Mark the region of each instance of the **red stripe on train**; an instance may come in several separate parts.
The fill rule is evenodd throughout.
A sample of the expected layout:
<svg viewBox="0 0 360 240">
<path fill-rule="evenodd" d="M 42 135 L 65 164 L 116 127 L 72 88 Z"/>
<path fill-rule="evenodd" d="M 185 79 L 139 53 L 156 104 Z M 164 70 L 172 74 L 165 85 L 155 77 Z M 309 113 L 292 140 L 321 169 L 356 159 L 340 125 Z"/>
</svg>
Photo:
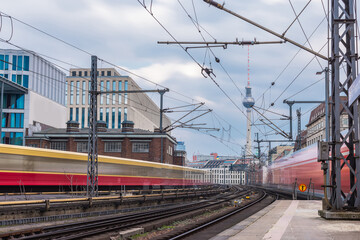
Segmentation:
<svg viewBox="0 0 360 240">
<path fill-rule="evenodd" d="M 48 186 L 70 185 L 74 186 L 81 185 L 86 185 L 87 179 L 86 181 L 87 176 L 85 175 L 52 174 L 32 173 L 23 173 L 5 172 L 0 173 L 0 186 L 30 185 L 35 186 L 47 185 Z M 127 177 L 105 176 L 99 176 L 98 184 L 103 186 L 138 185 L 189 185 L 200 184 L 192 180 L 174 179 L 155 178 L 137 177 Z"/>
</svg>

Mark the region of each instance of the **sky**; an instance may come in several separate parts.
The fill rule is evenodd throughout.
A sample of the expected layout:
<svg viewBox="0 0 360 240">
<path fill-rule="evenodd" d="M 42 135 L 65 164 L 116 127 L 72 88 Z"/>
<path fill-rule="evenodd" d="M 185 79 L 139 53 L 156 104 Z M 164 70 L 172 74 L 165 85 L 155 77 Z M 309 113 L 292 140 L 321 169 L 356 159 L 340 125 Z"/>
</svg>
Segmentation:
<svg viewBox="0 0 360 240">
<path fill-rule="evenodd" d="M 249 46 L 228 45 L 226 49 L 222 47 L 184 49 L 195 45 L 158 44 L 158 41 L 237 41 L 280 41 L 280 39 L 238 18 L 207 4 L 200 0 L 145 0 L 141 1 L 127 0 L 118 1 L 114 0 L 75 0 L 35 0 L 29 1 L 21 0 L 1 1 L 0 9 L 2 13 L 0 39 L 10 41 L 0 43 L 1 48 L 13 49 L 17 46 L 34 51 L 65 70 L 74 67 L 90 68 L 90 59 L 92 54 L 105 61 L 98 61 L 98 67 L 111 67 L 108 62 L 120 67 L 119 74 L 132 77 L 143 89 L 156 89 L 167 87 L 171 91 L 165 94 L 164 108 L 172 108 L 202 102 L 206 103 L 200 110 L 185 117 L 182 121 L 190 120 L 212 108 L 211 112 L 191 122 L 198 127 L 210 128 L 201 130 L 178 128 L 170 133 L 179 141 L 184 141 L 189 159 L 195 154 L 209 154 L 216 151 L 219 155 L 241 155 L 246 141 L 246 110 L 242 105 L 249 74 L 255 105 L 283 115 L 289 115 L 289 108 L 282 100 L 324 100 L 324 76 L 314 74 L 327 66 L 327 62 L 289 43 L 254 45 Z M 224 6 L 232 11 L 287 37 L 326 56 L 328 55 L 327 36 L 326 1 L 311 1 L 296 22 L 292 6 L 297 14 L 308 4 L 308 0 L 258 0 L 248 1 L 228 0 Z M 284 139 L 268 127 L 261 125 L 260 116 L 252 112 L 252 140 L 258 132 L 260 139 Z M 317 105 L 294 105 L 293 115 L 296 116 L 296 109 L 301 108 L 302 115 L 301 124 L 303 130 L 308 122 L 310 111 Z M 266 111 L 265 116 L 270 119 L 285 132 L 289 132 L 289 121 L 279 120 L 281 116 Z M 186 113 L 185 111 L 167 114 L 174 122 Z M 202 68 L 212 69 L 212 78 L 202 76 Z M 155 102 L 159 104 L 159 95 L 155 93 L 148 94 Z M 9 19 L 6 14 L 24 22 Z M 263 144 L 262 151 L 267 151 L 267 144 Z M 294 116 L 293 125 L 297 126 L 297 120 Z M 187 107 L 180 110 L 189 110 L 195 107 Z"/>
</svg>

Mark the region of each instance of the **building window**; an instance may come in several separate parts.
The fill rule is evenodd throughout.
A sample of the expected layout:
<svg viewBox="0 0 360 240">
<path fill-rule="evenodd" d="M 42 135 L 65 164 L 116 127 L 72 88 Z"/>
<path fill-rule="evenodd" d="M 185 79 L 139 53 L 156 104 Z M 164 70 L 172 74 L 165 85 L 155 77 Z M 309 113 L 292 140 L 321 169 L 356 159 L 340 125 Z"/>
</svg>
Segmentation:
<svg viewBox="0 0 360 240">
<path fill-rule="evenodd" d="M 126 92 L 124 95 L 124 104 L 127 104 L 128 102 L 128 95 Z M 127 91 L 128 91 L 128 81 L 126 80 L 124 84 L 124 90 Z"/>
<path fill-rule="evenodd" d="M 121 152 L 121 142 L 105 142 L 105 147 L 104 151 L 107 152 Z"/>
<path fill-rule="evenodd" d="M 3 101 L 3 108 L 6 109 L 24 109 L 24 95 L 16 94 L 4 94 Z"/>
<path fill-rule="evenodd" d="M 85 126 L 85 108 L 82 108 L 81 119 L 81 128 L 84 128 Z"/>
<path fill-rule="evenodd" d="M 1 143 L 16 145 L 23 145 L 23 133 L 21 132 L 2 132 L 1 137 Z"/>
<path fill-rule="evenodd" d="M 117 109 L 113 108 L 112 109 L 112 116 L 111 123 L 112 121 L 111 128 L 114 129 L 115 127 L 115 110 Z"/>
<path fill-rule="evenodd" d="M 60 141 L 58 142 L 52 142 L 50 143 L 50 147 L 51 149 L 60 150 L 66 151 L 67 149 L 66 144 L 68 143 L 65 141 Z"/>
<path fill-rule="evenodd" d="M 77 152 L 88 152 L 88 142 L 78 142 L 77 145 Z"/>
<path fill-rule="evenodd" d="M 100 108 L 100 119 L 98 120 L 103 120 L 103 108 Z"/>
<path fill-rule="evenodd" d="M 90 124 L 90 108 L 88 108 L 88 112 L 87 116 L 88 114 L 87 123 L 88 128 Z"/>
<path fill-rule="evenodd" d="M 111 71 L 107 71 L 107 76 L 111 76 Z"/>
<path fill-rule="evenodd" d="M 84 80 L 82 83 L 82 104 L 85 105 L 86 91 L 86 83 Z"/>
<path fill-rule="evenodd" d="M 149 152 L 149 143 L 133 143 L 132 146 L 132 152 L 145 153 Z"/>
<path fill-rule="evenodd" d="M 88 72 L 86 71 L 84 71 L 84 76 L 87 77 L 88 76 Z"/>
<path fill-rule="evenodd" d="M 104 81 L 101 81 L 100 89 L 102 89 L 99 91 L 104 91 Z M 100 104 L 103 105 L 103 94 L 100 94 Z"/>
<path fill-rule="evenodd" d="M 119 106 L 118 111 L 118 129 L 122 128 L 121 127 L 121 109 Z"/>
<path fill-rule="evenodd" d="M 110 81 L 107 81 L 106 84 L 106 91 L 110 91 Z M 109 105 L 110 103 L 109 94 L 106 94 L 106 104 Z"/>
<path fill-rule="evenodd" d="M 5 70 L 8 70 L 9 59 L 9 55 L 5 55 Z M 8 78 L 7 76 L 6 78 Z"/>
<path fill-rule="evenodd" d="M 37 148 L 38 146 L 38 144 L 27 144 L 28 148 L 29 147 Z"/>
<path fill-rule="evenodd" d="M 168 151 L 167 151 L 170 156 L 174 155 L 173 154 L 173 148 L 170 146 L 169 145 Z"/>
<path fill-rule="evenodd" d="M 70 105 L 73 105 L 73 101 L 74 89 L 74 83 L 72 80 L 70 83 Z"/>
<path fill-rule="evenodd" d="M 106 123 L 108 127 L 109 125 L 109 108 L 106 108 Z"/>
<path fill-rule="evenodd" d="M 82 71 L 79 71 L 79 75 L 81 78 L 82 75 Z"/>
<path fill-rule="evenodd" d="M 13 55 L 12 62 L 12 70 L 16 71 L 17 65 L 17 56 L 15 55 Z"/>
<path fill-rule="evenodd" d="M 24 71 L 29 71 L 29 56 L 24 56 Z"/>
<path fill-rule="evenodd" d="M 74 120 L 73 119 L 73 108 L 70 108 L 70 121 Z"/>
<path fill-rule="evenodd" d="M 72 71 L 72 76 L 76 76 L 76 71 Z"/>
<path fill-rule="evenodd" d="M 23 75 L 23 80 L 22 85 L 27 88 L 28 88 L 29 76 L 27 75 Z"/>
<path fill-rule="evenodd" d="M 24 114 L 22 113 L 3 113 L 2 116 L 2 120 L 1 124 L 2 128 L 23 128 L 24 124 Z"/>
<path fill-rule="evenodd" d="M 17 69 L 18 71 L 22 71 L 22 56 L 18 56 Z"/>
<path fill-rule="evenodd" d="M 79 122 L 79 108 L 76 108 L 76 122 Z"/>
<path fill-rule="evenodd" d="M 67 101 L 68 91 L 68 84 L 66 81 L 65 88 L 65 105 L 67 105 Z"/>
<path fill-rule="evenodd" d="M 115 105 L 116 103 L 116 95 L 114 92 L 112 95 L 112 104 Z M 112 91 L 116 91 L 116 81 L 113 81 L 112 84 Z"/>
<path fill-rule="evenodd" d="M 101 76 L 105 76 L 105 71 L 101 71 Z"/>
<path fill-rule="evenodd" d="M 119 81 L 118 84 L 118 91 L 122 91 L 122 81 Z M 118 102 L 120 105 L 122 102 L 122 100 L 121 99 L 122 95 L 123 94 L 119 93 Z"/>
<path fill-rule="evenodd" d="M 0 55 L 0 70 L 4 70 L 4 55 Z"/>
<path fill-rule="evenodd" d="M 127 109 L 125 106 L 124 111 L 124 121 L 127 121 Z"/>
<path fill-rule="evenodd" d="M 79 103 L 79 97 L 80 85 L 80 81 L 77 81 L 76 84 L 76 105 L 80 104 Z"/>
<path fill-rule="evenodd" d="M 88 103 L 90 106 L 90 101 L 91 93 L 90 95 L 91 87 L 91 83 L 89 80 L 88 85 Z"/>
</svg>

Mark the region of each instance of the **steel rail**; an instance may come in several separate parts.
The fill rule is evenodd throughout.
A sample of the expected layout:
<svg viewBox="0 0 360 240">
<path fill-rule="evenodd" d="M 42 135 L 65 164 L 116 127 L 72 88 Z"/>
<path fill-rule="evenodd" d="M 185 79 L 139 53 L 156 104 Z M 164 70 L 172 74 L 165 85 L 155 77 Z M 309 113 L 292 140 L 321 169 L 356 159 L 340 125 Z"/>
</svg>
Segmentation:
<svg viewBox="0 0 360 240">
<path fill-rule="evenodd" d="M 240 190 L 238 188 L 235 193 L 233 191 L 225 196 L 217 197 L 219 198 L 223 198 L 222 200 L 215 203 L 208 203 L 215 200 L 211 199 L 199 203 L 195 203 L 189 204 L 188 208 L 183 208 L 179 209 L 178 205 L 171 210 L 167 209 L 159 211 L 155 210 L 150 212 L 134 214 L 120 217 L 113 217 L 109 220 L 102 220 L 100 223 L 95 221 L 91 222 L 72 224 L 68 224 L 55 227 L 47 227 L 42 229 L 42 231 L 50 231 L 30 236 L 26 236 L 19 239 L 28 239 L 47 238 L 81 231 L 81 233 L 69 236 L 64 237 L 64 239 L 76 239 L 82 237 L 91 236 L 102 233 L 114 231 L 119 229 L 126 228 L 134 226 L 141 224 L 146 223 L 165 218 L 201 209 L 225 202 L 232 198 L 239 197 L 238 195 L 241 194 Z M 248 194 L 250 190 L 242 191 L 242 195 Z M 130 224 L 129 221 L 133 221 Z"/>
<path fill-rule="evenodd" d="M 263 191 L 263 195 L 258 199 L 248 204 L 229 213 L 199 226 L 180 234 L 174 237 L 170 238 L 170 240 L 180 239 L 184 237 L 188 236 L 213 224 L 217 223 L 227 218 L 244 210 L 260 202 L 265 199 L 268 195 L 265 191 Z"/>
</svg>

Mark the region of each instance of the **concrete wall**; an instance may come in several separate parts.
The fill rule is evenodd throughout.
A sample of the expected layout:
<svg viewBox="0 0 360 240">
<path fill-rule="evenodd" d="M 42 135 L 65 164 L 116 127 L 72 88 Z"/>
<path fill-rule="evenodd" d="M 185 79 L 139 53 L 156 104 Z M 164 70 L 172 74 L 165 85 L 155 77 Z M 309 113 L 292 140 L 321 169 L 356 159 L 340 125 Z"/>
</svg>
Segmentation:
<svg viewBox="0 0 360 240">
<path fill-rule="evenodd" d="M 47 98 L 36 93 L 32 91 L 29 91 L 28 98 L 29 103 L 28 114 L 28 120 L 24 122 L 26 127 L 33 124 L 33 120 L 56 128 L 65 128 L 67 119 L 66 116 L 66 107 Z"/>
</svg>

